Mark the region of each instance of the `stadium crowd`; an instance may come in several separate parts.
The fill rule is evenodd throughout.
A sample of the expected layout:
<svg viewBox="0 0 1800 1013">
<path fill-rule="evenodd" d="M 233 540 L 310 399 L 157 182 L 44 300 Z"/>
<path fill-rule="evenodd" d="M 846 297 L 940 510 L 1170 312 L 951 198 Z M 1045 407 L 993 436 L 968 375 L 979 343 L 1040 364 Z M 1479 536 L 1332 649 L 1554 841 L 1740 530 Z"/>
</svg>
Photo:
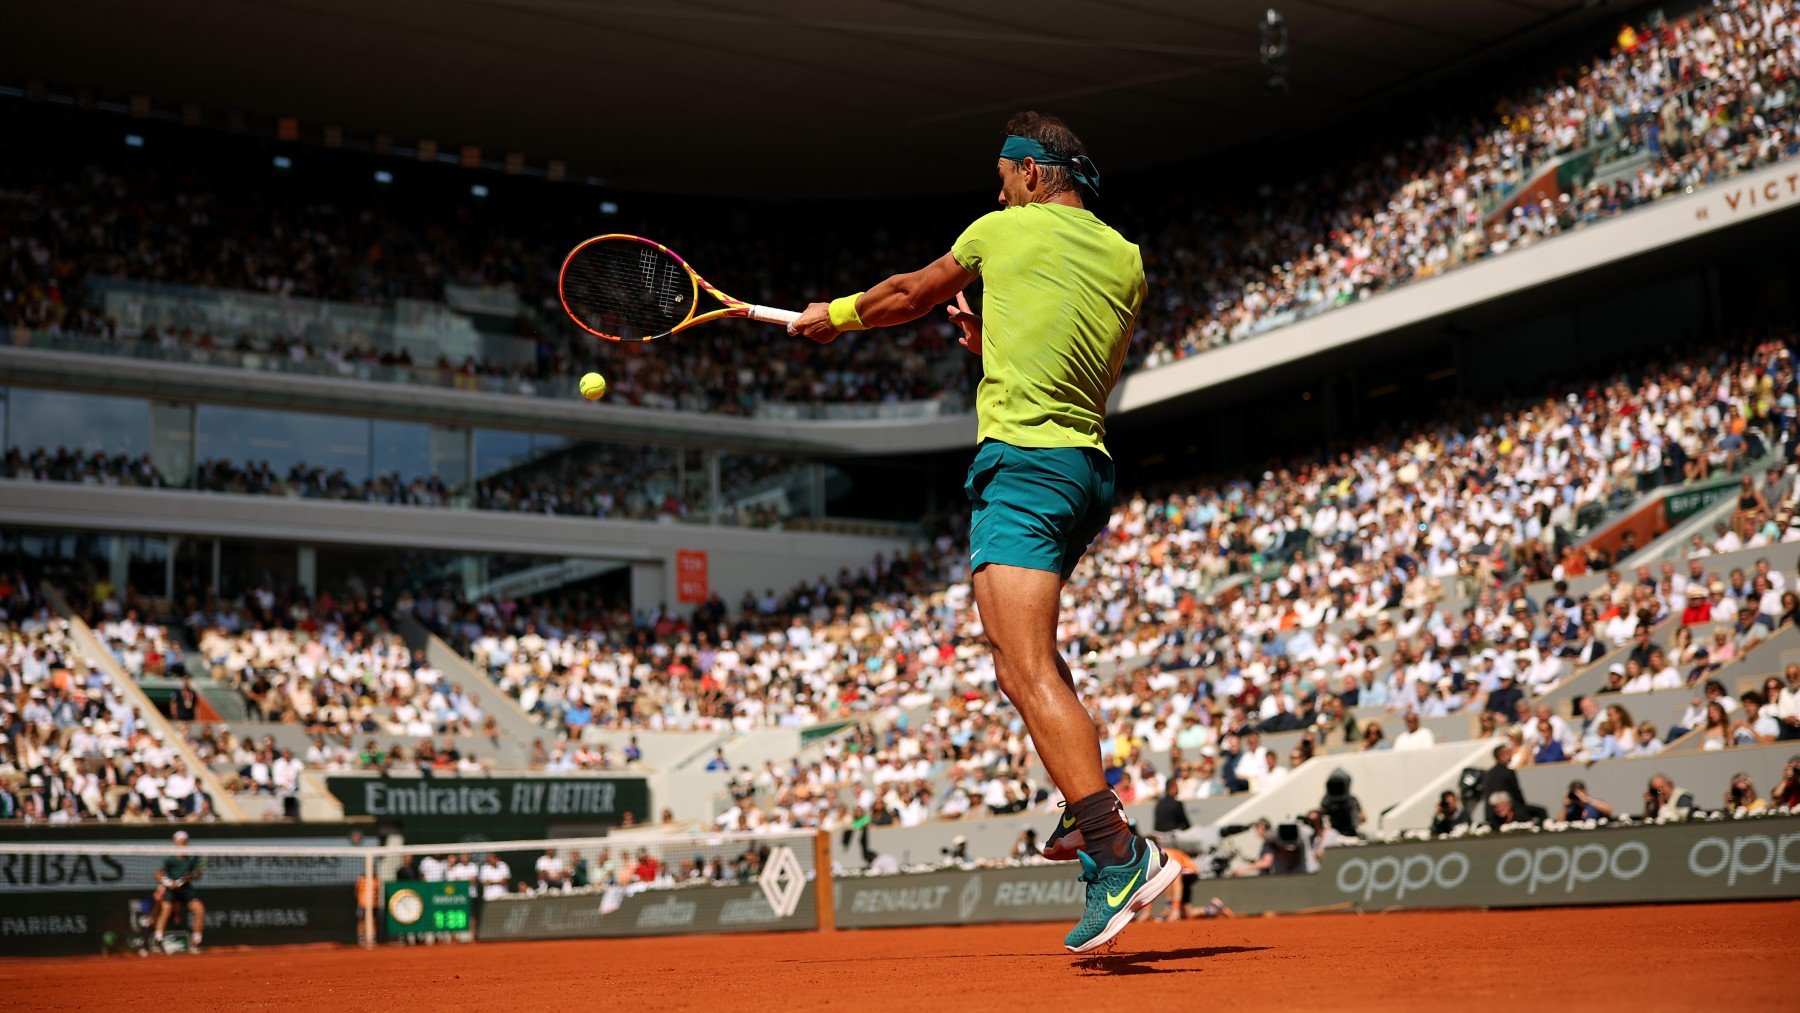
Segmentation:
<svg viewBox="0 0 1800 1013">
<path fill-rule="evenodd" d="M 1271 182 L 1179 209 L 1121 206 L 1117 224 L 1142 243 L 1155 299 L 1127 368 L 1155 367 L 1468 262 L 1503 253 L 1791 154 L 1799 144 L 1800 10 L 1782 0 L 1718 2 L 1639 26 L 1629 43 L 1503 97 L 1494 116 L 1448 120 L 1373 139 L 1366 156 L 1319 174 Z M 479 389 L 530 389 L 553 380 L 560 395 L 574 375 L 599 364 L 625 400 L 661 406 L 750 413 L 767 403 L 922 400 L 970 390 L 968 363 L 942 361 L 951 336 L 941 323 L 874 337 L 852 335 L 826 349 L 797 346 L 753 365 L 740 357 L 745 333 L 731 326 L 708 328 L 669 346 L 600 348 L 542 337 L 531 364 L 413 362 L 409 354 L 294 335 L 223 335 L 179 329 L 118 332 L 84 292 L 90 279 L 113 277 L 357 302 L 443 297 L 445 284 L 509 286 L 523 295 L 530 321 L 555 317 L 555 245 L 541 240 L 567 233 L 567 216 L 544 209 L 471 209 L 447 219 L 436 202 L 388 193 L 372 203 L 367 193 L 330 178 L 271 185 L 200 169 L 204 156 L 141 150 L 94 156 L 78 167 L 56 145 L 5 160 L 0 181 L 23 196 L 0 211 L 8 252 L 0 271 L 0 325 L 87 334 L 107 332 L 130 351 L 214 361 L 224 353 L 347 376 L 404 370 L 414 381 Z M 749 265 L 726 287 L 769 304 L 797 303 L 929 261 L 944 238 L 883 234 L 841 258 L 842 236 L 797 224 L 735 240 L 657 232 L 705 263 Z M 1552 159 L 1590 154 L 1597 168 L 1624 167 L 1552 195 L 1526 187 Z"/>
<path fill-rule="evenodd" d="M 624 843 L 615 848 L 547 850 L 532 860 L 530 867 L 515 871 L 500 853 L 458 852 L 419 856 L 416 861 L 409 856 L 396 872 L 397 881 L 477 883 L 484 897 L 490 899 L 512 893 L 545 893 L 595 889 L 610 895 L 601 904 L 616 903 L 618 898 L 649 890 L 706 884 L 727 885 L 756 881 L 769 859 L 770 849 L 765 843 L 749 842 L 741 846 L 713 842 L 697 843 L 688 849 L 659 843 L 656 849 Z"/>
<path fill-rule="evenodd" d="M 103 669 L 87 665 L 73 641 L 68 621 L 56 617 L 23 574 L 0 574 L 0 819 L 52 824 L 111 819 L 134 823 L 154 820 L 202 820 L 214 818 L 212 800 L 178 754 L 118 689 Z"/>
<path fill-rule="evenodd" d="M 1063 637 L 1090 690 L 1113 782 L 1126 799 L 1157 799 L 1172 781 L 1181 799 L 1270 787 L 1317 750 L 1426 745 L 1408 715 L 1479 714 L 1483 730 L 1514 733 L 1518 763 L 1540 755 L 1533 698 L 1638 634 L 1678 616 L 1697 628 L 1619 671 L 1620 693 L 1706 682 L 1695 642 L 1705 630 L 1743 652 L 1800 614 L 1783 573 L 1710 573 L 1703 554 L 1682 571 L 1612 568 L 1605 586 L 1585 596 L 1534 601 L 1518 582 L 1570 577 L 1614 562 L 1574 548 L 1578 513 L 1589 505 L 1604 513 L 1665 482 L 1739 472 L 1749 479 L 1751 524 L 1722 530 L 1706 553 L 1800 539 L 1793 494 L 1778 498 L 1745 469 L 1768 449 L 1792 457 L 1797 397 L 1790 351 L 1781 337 L 1483 412 L 1457 411 L 1328 460 L 1277 466 L 1262 479 L 1188 485 L 1127 496 L 1066 589 Z M 949 529 L 915 551 L 788 590 L 705 604 L 689 619 L 553 595 L 465 602 L 452 592 L 353 592 L 309 598 L 255 585 L 232 601 L 189 602 L 179 637 L 114 603 L 95 628 L 131 674 L 209 676 L 242 692 L 250 718 L 299 726 L 311 743 L 302 754 L 181 714 L 195 748 L 242 791 L 284 792 L 302 768 L 419 767 L 442 771 L 477 768 L 455 737 L 497 737 L 493 720 L 389 632 L 393 611 L 408 612 L 445 635 L 547 727 L 529 762 L 547 769 L 603 768 L 631 761 L 598 734 L 617 729 L 733 729 L 877 719 L 818 753 L 737 776 L 739 800 L 722 825 L 744 829 L 865 820 L 878 824 L 1017 810 L 1050 798 L 1015 713 L 998 697 L 968 590 L 961 535 Z M 1644 754 L 1666 742 L 1613 704 L 1559 739 L 1569 760 Z M 1264 736 L 1308 732 L 1273 751 Z M 1701 616 L 1689 593 L 1716 587 Z M 1705 707 L 1678 727 L 1706 729 Z M 1762 699 L 1780 717 L 1780 685 Z M 1738 738 L 1728 722 L 1717 736 L 1727 748 Z M 377 747 L 372 735 L 418 743 Z"/>
<path fill-rule="evenodd" d="M 1079 667 L 1101 678 L 1094 703 L 1117 789 L 1127 798 L 1157 798 L 1173 778 L 1183 799 L 1270 786 L 1319 748 L 1387 748 L 1384 719 L 1400 749 L 1430 743 L 1406 715 L 1483 714 L 1484 727 L 1529 733 L 1536 721 L 1529 700 L 1681 608 L 1688 589 L 1728 579 L 1697 561 L 1689 574 L 1614 571 L 1607 586 L 1579 600 L 1534 601 L 1513 581 L 1571 577 L 1614 561 L 1573 550 L 1574 510 L 1585 501 L 1615 507 L 1665 481 L 1728 472 L 1793 441 L 1794 374 L 1785 344 L 1768 340 L 1737 355 L 1647 369 L 1642 377 L 1421 429 L 1323 464 L 1286 468 L 1259 483 L 1233 482 L 1126 499 L 1067 589 L 1065 635 Z M 740 799 L 723 826 L 780 828 L 824 818 L 908 822 L 985 810 L 1012 811 L 1047 797 L 1015 715 L 997 696 L 970 604 L 959 540 L 947 535 L 927 551 L 809 586 L 745 597 L 736 615 L 716 601 L 687 623 L 670 616 L 633 616 L 621 609 L 560 610 L 550 601 L 438 601 L 429 617 L 529 711 L 567 738 L 566 754 L 604 728 L 751 728 L 763 723 L 801 724 L 899 710 L 905 719 L 881 730 L 865 729 L 817 757 L 741 775 Z M 1792 500 L 1783 500 L 1742 540 L 1727 531 L 1720 550 L 1800 539 Z M 1567 755 L 1583 759 L 1656 749 L 1636 726 L 1613 742 L 1590 720 Z M 1795 615 L 1735 575 L 1718 609 L 1754 601 L 1763 636 Z M 1312 729 L 1284 755 L 1270 755 L 1262 735 Z M 1227 601 L 1209 600 L 1219 579 L 1259 571 Z M 1441 606 L 1463 600 L 1460 616 Z"/>
<path fill-rule="evenodd" d="M 1401 144 L 1379 143 L 1365 158 L 1306 177 L 1263 184 L 1253 197 L 1198 209 L 1192 219 L 1170 215 L 1144 246 L 1159 252 L 1150 286 L 1162 299 L 1146 317 L 1150 328 L 1145 366 L 1171 362 L 1471 261 L 1502 254 L 1647 203 L 1791 155 L 1800 144 L 1796 118 L 1800 111 L 1800 9 L 1777 2 L 1714 2 L 1687 15 L 1638 26 L 1632 42 L 1500 101 L 1496 119 L 1441 122 Z M 1598 147 L 1597 163 L 1640 152 L 1650 157 L 1630 173 L 1533 200 L 1518 193 L 1551 159 Z"/>
<path fill-rule="evenodd" d="M 669 457 L 641 447 L 607 444 L 580 444 L 554 458 L 493 475 L 454 489 L 435 476 L 406 478 L 397 473 L 356 481 L 344 472 L 298 462 L 283 473 L 265 461 L 238 463 L 212 459 L 199 461 L 190 487 L 199 491 L 429 507 L 466 507 L 510 512 L 643 520 L 708 516 L 706 509 L 685 495 Z M 140 488 L 181 488 L 159 471 L 149 455 L 108 454 L 64 447 L 25 450 L 14 446 L 0 460 L 0 477 Z M 792 461 L 773 456 L 735 454 L 722 456 L 720 523 L 741 527 L 781 528 L 792 510 L 746 500 L 742 494 L 785 476 L 795 467 Z"/>
</svg>

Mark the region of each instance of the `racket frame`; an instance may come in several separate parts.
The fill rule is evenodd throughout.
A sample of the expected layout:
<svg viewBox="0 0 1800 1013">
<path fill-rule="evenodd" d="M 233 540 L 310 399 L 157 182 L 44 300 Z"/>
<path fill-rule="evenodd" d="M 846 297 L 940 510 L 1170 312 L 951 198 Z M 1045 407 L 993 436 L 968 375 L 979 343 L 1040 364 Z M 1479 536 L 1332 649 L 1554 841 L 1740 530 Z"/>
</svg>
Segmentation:
<svg viewBox="0 0 1800 1013">
<path fill-rule="evenodd" d="M 616 233 L 597 236 L 580 243 L 568 254 L 559 270 L 558 283 L 559 300 L 570 320 L 587 333 L 614 342 L 646 342 L 669 336 L 713 320 L 728 318 L 745 318 L 786 327 L 801 315 L 797 312 L 753 304 L 732 297 L 709 283 L 680 255 L 661 243 L 636 235 Z M 653 336 L 629 339 L 595 330 L 582 321 L 568 305 L 564 283 L 567 270 L 575 258 L 590 246 L 607 241 L 631 241 L 650 247 L 667 255 L 687 272 L 693 286 L 693 295 L 688 316 L 669 330 Z M 699 292 L 703 290 L 724 305 L 719 308 L 700 314 Z"/>
</svg>

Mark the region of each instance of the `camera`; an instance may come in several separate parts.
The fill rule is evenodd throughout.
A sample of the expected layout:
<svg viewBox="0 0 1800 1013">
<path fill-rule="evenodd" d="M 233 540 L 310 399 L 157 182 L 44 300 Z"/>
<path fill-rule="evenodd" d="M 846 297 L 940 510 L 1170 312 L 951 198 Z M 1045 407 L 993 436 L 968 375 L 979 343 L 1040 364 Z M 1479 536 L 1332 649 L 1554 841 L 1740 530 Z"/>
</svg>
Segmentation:
<svg viewBox="0 0 1800 1013">
<path fill-rule="evenodd" d="M 1284 821 L 1275 828 L 1275 843 L 1280 846 L 1287 847 L 1297 847 L 1301 842 L 1300 824 L 1295 821 Z"/>
</svg>

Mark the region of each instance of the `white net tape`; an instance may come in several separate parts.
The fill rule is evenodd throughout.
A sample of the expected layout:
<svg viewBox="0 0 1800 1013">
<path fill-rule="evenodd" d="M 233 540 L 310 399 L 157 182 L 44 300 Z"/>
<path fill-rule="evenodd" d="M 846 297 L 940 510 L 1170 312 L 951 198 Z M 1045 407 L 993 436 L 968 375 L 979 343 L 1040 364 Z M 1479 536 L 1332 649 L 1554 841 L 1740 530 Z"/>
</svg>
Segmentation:
<svg viewBox="0 0 1800 1013">
<path fill-rule="evenodd" d="M 809 881 L 815 873 L 812 834 L 746 834 L 622 835 L 602 837 L 369 846 L 208 842 L 201 828 L 184 848 L 171 843 L 0 842 L 0 893 L 149 887 L 165 860 L 180 853 L 205 862 L 199 881 L 204 888 L 350 885 L 371 866 L 383 880 L 405 877 L 436 880 L 466 876 L 472 867 L 477 881 L 489 855 L 498 855 L 508 870 L 505 893 L 529 892 L 545 886 L 566 892 L 580 887 L 642 889 L 758 882 L 773 848 L 786 846 Z M 548 852 L 552 857 L 540 871 L 538 859 Z"/>
</svg>

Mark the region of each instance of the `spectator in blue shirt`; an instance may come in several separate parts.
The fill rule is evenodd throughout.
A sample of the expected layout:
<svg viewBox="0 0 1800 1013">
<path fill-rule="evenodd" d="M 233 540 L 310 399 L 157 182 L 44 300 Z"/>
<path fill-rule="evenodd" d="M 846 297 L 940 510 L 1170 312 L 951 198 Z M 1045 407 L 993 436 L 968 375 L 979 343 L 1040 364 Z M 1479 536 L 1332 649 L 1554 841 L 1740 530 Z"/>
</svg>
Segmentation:
<svg viewBox="0 0 1800 1013">
<path fill-rule="evenodd" d="M 1565 798 L 1565 805 L 1563 819 L 1570 822 L 1585 820 L 1609 819 L 1613 814 L 1613 809 L 1608 803 L 1594 798 L 1589 795 L 1584 782 L 1580 780 L 1571 780 Z"/>
<path fill-rule="evenodd" d="M 1556 738 L 1551 722 L 1547 720 L 1540 720 L 1537 725 L 1538 743 L 1533 759 L 1533 763 L 1540 764 L 1565 762 L 1568 757 L 1561 741 Z"/>
</svg>

